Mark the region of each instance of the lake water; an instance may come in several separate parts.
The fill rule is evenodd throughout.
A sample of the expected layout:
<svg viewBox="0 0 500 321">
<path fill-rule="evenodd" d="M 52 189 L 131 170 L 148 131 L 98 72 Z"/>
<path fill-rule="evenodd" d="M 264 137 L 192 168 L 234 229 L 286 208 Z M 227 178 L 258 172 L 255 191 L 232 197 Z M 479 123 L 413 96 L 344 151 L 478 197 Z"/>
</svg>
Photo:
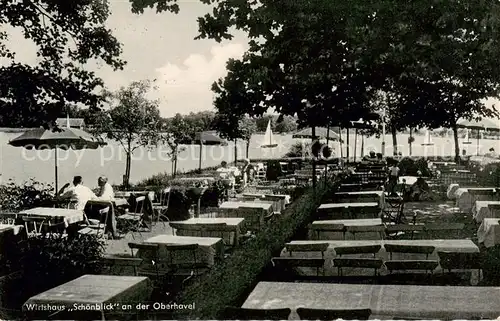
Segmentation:
<svg viewBox="0 0 500 321">
<path fill-rule="evenodd" d="M 112 184 L 120 184 L 125 170 L 125 155 L 122 148 L 114 142 L 109 142 L 107 147 L 95 150 L 65 151 L 58 150 L 59 168 L 59 186 L 71 181 L 73 175 L 81 175 L 88 186 L 94 186 L 99 175 L 106 174 Z M 9 141 L 21 134 L 0 132 L 0 172 L 3 182 L 11 178 L 18 182 L 22 182 L 32 178 L 42 182 L 54 183 L 54 150 L 32 151 L 7 145 Z M 131 170 L 131 182 L 135 182 L 159 173 L 171 173 L 171 162 L 167 154 L 169 150 L 165 145 L 150 150 L 143 148 L 138 149 L 134 152 Z M 292 135 L 274 135 L 279 147 L 269 149 L 260 147 L 263 142 L 263 135 L 254 135 L 250 141 L 249 158 L 278 158 L 287 153 L 292 145 L 302 140 L 292 139 Z M 441 155 L 445 156 L 454 155 L 454 145 L 452 136 L 448 138 L 432 137 L 433 146 L 425 147 L 421 145 L 424 141 L 424 136 L 416 136 L 413 145 L 412 154 L 421 156 L 432 155 Z M 203 146 L 202 167 L 216 166 L 222 161 L 234 161 L 234 142 L 226 146 Z M 179 154 L 178 171 L 185 171 L 194 169 L 198 167 L 200 150 L 198 145 L 185 146 L 186 150 Z M 500 149 L 500 140 L 484 140 L 479 141 L 480 154 L 484 154 L 493 146 L 498 153 Z M 365 138 L 364 147 L 365 155 L 371 150 L 380 151 L 381 147 L 381 140 L 374 137 Z M 399 151 L 408 156 L 408 135 L 402 133 L 398 138 Z M 461 149 L 466 149 L 470 155 L 475 155 L 477 147 L 476 141 L 472 140 L 470 145 L 461 145 Z M 246 142 L 239 141 L 237 147 L 239 160 L 245 156 L 246 148 Z M 386 135 L 386 155 L 392 155 L 392 139 L 390 135 Z M 350 134 L 350 157 L 354 155 L 354 135 Z M 356 150 L 359 158 L 361 147 L 361 139 L 358 135 Z M 332 143 L 335 153 L 340 154 L 338 143 Z M 347 155 L 345 145 L 343 155 Z"/>
</svg>

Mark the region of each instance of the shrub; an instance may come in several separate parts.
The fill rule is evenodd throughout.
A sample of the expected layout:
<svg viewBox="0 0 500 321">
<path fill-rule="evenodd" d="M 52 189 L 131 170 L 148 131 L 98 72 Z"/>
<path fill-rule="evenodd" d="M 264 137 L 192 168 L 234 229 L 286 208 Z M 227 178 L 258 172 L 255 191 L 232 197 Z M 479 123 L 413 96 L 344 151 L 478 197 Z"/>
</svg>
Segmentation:
<svg viewBox="0 0 500 321">
<path fill-rule="evenodd" d="M 101 260 L 105 251 L 104 242 L 93 235 L 81 235 L 79 234 L 72 238 L 64 238 L 60 236 L 50 235 L 30 238 L 20 246 L 19 251 L 23 254 L 19 264 L 23 272 L 18 284 L 8 291 L 9 295 L 9 299 L 20 304 L 26 301 L 29 297 L 70 281 L 85 274 L 99 274 L 102 270 Z"/>
<path fill-rule="evenodd" d="M 279 177 L 283 175 L 282 169 L 279 160 L 270 160 L 267 162 L 266 179 L 269 181 L 277 181 Z"/>
<path fill-rule="evenodd" d="M 246 243 L 236 250 L 229 258 L 213 267 L 211 271 L 196 283 L 185 288 L 178 296 L 178 302 L 182 304 L 196 302 L 196 310 L 186 311 L 187 316 L 180 311 L 176 311 L 178 319 L 218 319 L 223 308 L 228 305 L 238 305 L 243 300 L 258 280 L 260 274 L 270 262 L 271 258 L 279 253 L 286 242 L 290 240 L 296 232 L 309 223 L 312 214 L 316 209 L 326 189 L 323 184 L 319 184 L 315 192 L 311 187 L 301 198 L 292 204 L 271 224 L 257 234 L 256 238 Z"/>
<path fill-rule="evenodd" d="M 178 187 L 171 190 L 170 194 L 170 201 L 169 206 L 167 212 L 167 217 L 171 220 L 177 221 L 178 220 L 185 220 L 190 218 L 189 209 L 193 203 L 193 199 L 188 196 L 187 192 L 185 187 Z"/>
<path fill-rule="evenodd" d="M 17 185 L 10 179 L 7 184 L 0 186 L 0 207 L 2 210 L 13 211 L 17 212 L 25 209 L 29 209 L 34 207 L 48 205 L 52 203 L 53 195 L 53 187 L 50 185 L 38 182 L 33 179 L 31 179 L 21 185 Z"/>
</svg>

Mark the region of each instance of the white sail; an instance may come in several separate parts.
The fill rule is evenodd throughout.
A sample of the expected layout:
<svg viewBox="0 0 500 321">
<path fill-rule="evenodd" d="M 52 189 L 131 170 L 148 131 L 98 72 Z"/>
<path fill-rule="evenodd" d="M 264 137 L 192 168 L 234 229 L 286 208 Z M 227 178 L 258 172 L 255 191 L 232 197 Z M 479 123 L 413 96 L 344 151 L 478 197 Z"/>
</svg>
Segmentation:
<svg viewBox="0 0 500 321">
<path fill-rule="evenodd" d="M 424 141 L 425 142 L 421 145 L 427 146 L 434 145 L 433 141 L 432 143 L 431 135 L 429 130 L 426 130 Z"/>
<path fill-rule="evenodd" d="M 260 147 L 267 148 L 277 147 L 278 144 L 274 142 L 273 135 L 271 128 L 271 121 L 269 120 L 266 131 L 264 137 L 264 144 Z"/>
</svg>

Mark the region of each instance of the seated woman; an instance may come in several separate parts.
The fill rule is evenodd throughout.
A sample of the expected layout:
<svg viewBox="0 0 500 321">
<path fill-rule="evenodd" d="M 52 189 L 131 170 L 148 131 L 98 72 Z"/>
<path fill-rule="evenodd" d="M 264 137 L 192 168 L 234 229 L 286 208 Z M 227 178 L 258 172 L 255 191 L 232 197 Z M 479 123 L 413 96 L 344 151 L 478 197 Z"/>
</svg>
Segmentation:
<svg viewBox="0 0 500 321">
<path fill-rule="evenodd" d="M 418 176 L 417 180 L 411 187 L 411 199 L 415 201 L 421 201 L 433 199 L 430 193 L 430 188 L 426 181 L 425 180 L 421 175 L 422 175 L 420 171 L 418 171 Z"/>
</svg>

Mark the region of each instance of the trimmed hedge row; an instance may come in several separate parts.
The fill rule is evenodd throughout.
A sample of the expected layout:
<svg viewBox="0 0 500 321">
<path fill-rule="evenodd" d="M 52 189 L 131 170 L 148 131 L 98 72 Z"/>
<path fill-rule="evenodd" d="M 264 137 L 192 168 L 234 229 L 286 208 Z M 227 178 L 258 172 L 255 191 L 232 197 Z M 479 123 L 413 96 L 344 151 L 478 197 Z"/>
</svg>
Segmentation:
<svg viewBox="0 0 500 321">
<path fill-rule="evenodd" d="M 182 304 L 196 303 L 196 309 L 187 311 L 176 311 L 174 317 L 181 319 L 202 319 L 209 320 L 220 319 L 220 314 L 225 306 L 239 304 L 248 295 L 248 291 L 252 289 L 258 281 L 259 275 L 271 261 L 272 257 L 279 254 L 283 247 L 300 229 L 308 224 L 311 219 L 311 214 L 319 205 L 323 196 L 331 187 L 327 184 L 319 184 L 315 191 L 310 187 L 304 195 L 299 198 L 284 211 L 274 222 L 270 224 L 253 239 L 244 244 L 227 259 L 216 266 L 198 282 L 187 287 L 178 295 L 177 303 Z"/>
</svg>

